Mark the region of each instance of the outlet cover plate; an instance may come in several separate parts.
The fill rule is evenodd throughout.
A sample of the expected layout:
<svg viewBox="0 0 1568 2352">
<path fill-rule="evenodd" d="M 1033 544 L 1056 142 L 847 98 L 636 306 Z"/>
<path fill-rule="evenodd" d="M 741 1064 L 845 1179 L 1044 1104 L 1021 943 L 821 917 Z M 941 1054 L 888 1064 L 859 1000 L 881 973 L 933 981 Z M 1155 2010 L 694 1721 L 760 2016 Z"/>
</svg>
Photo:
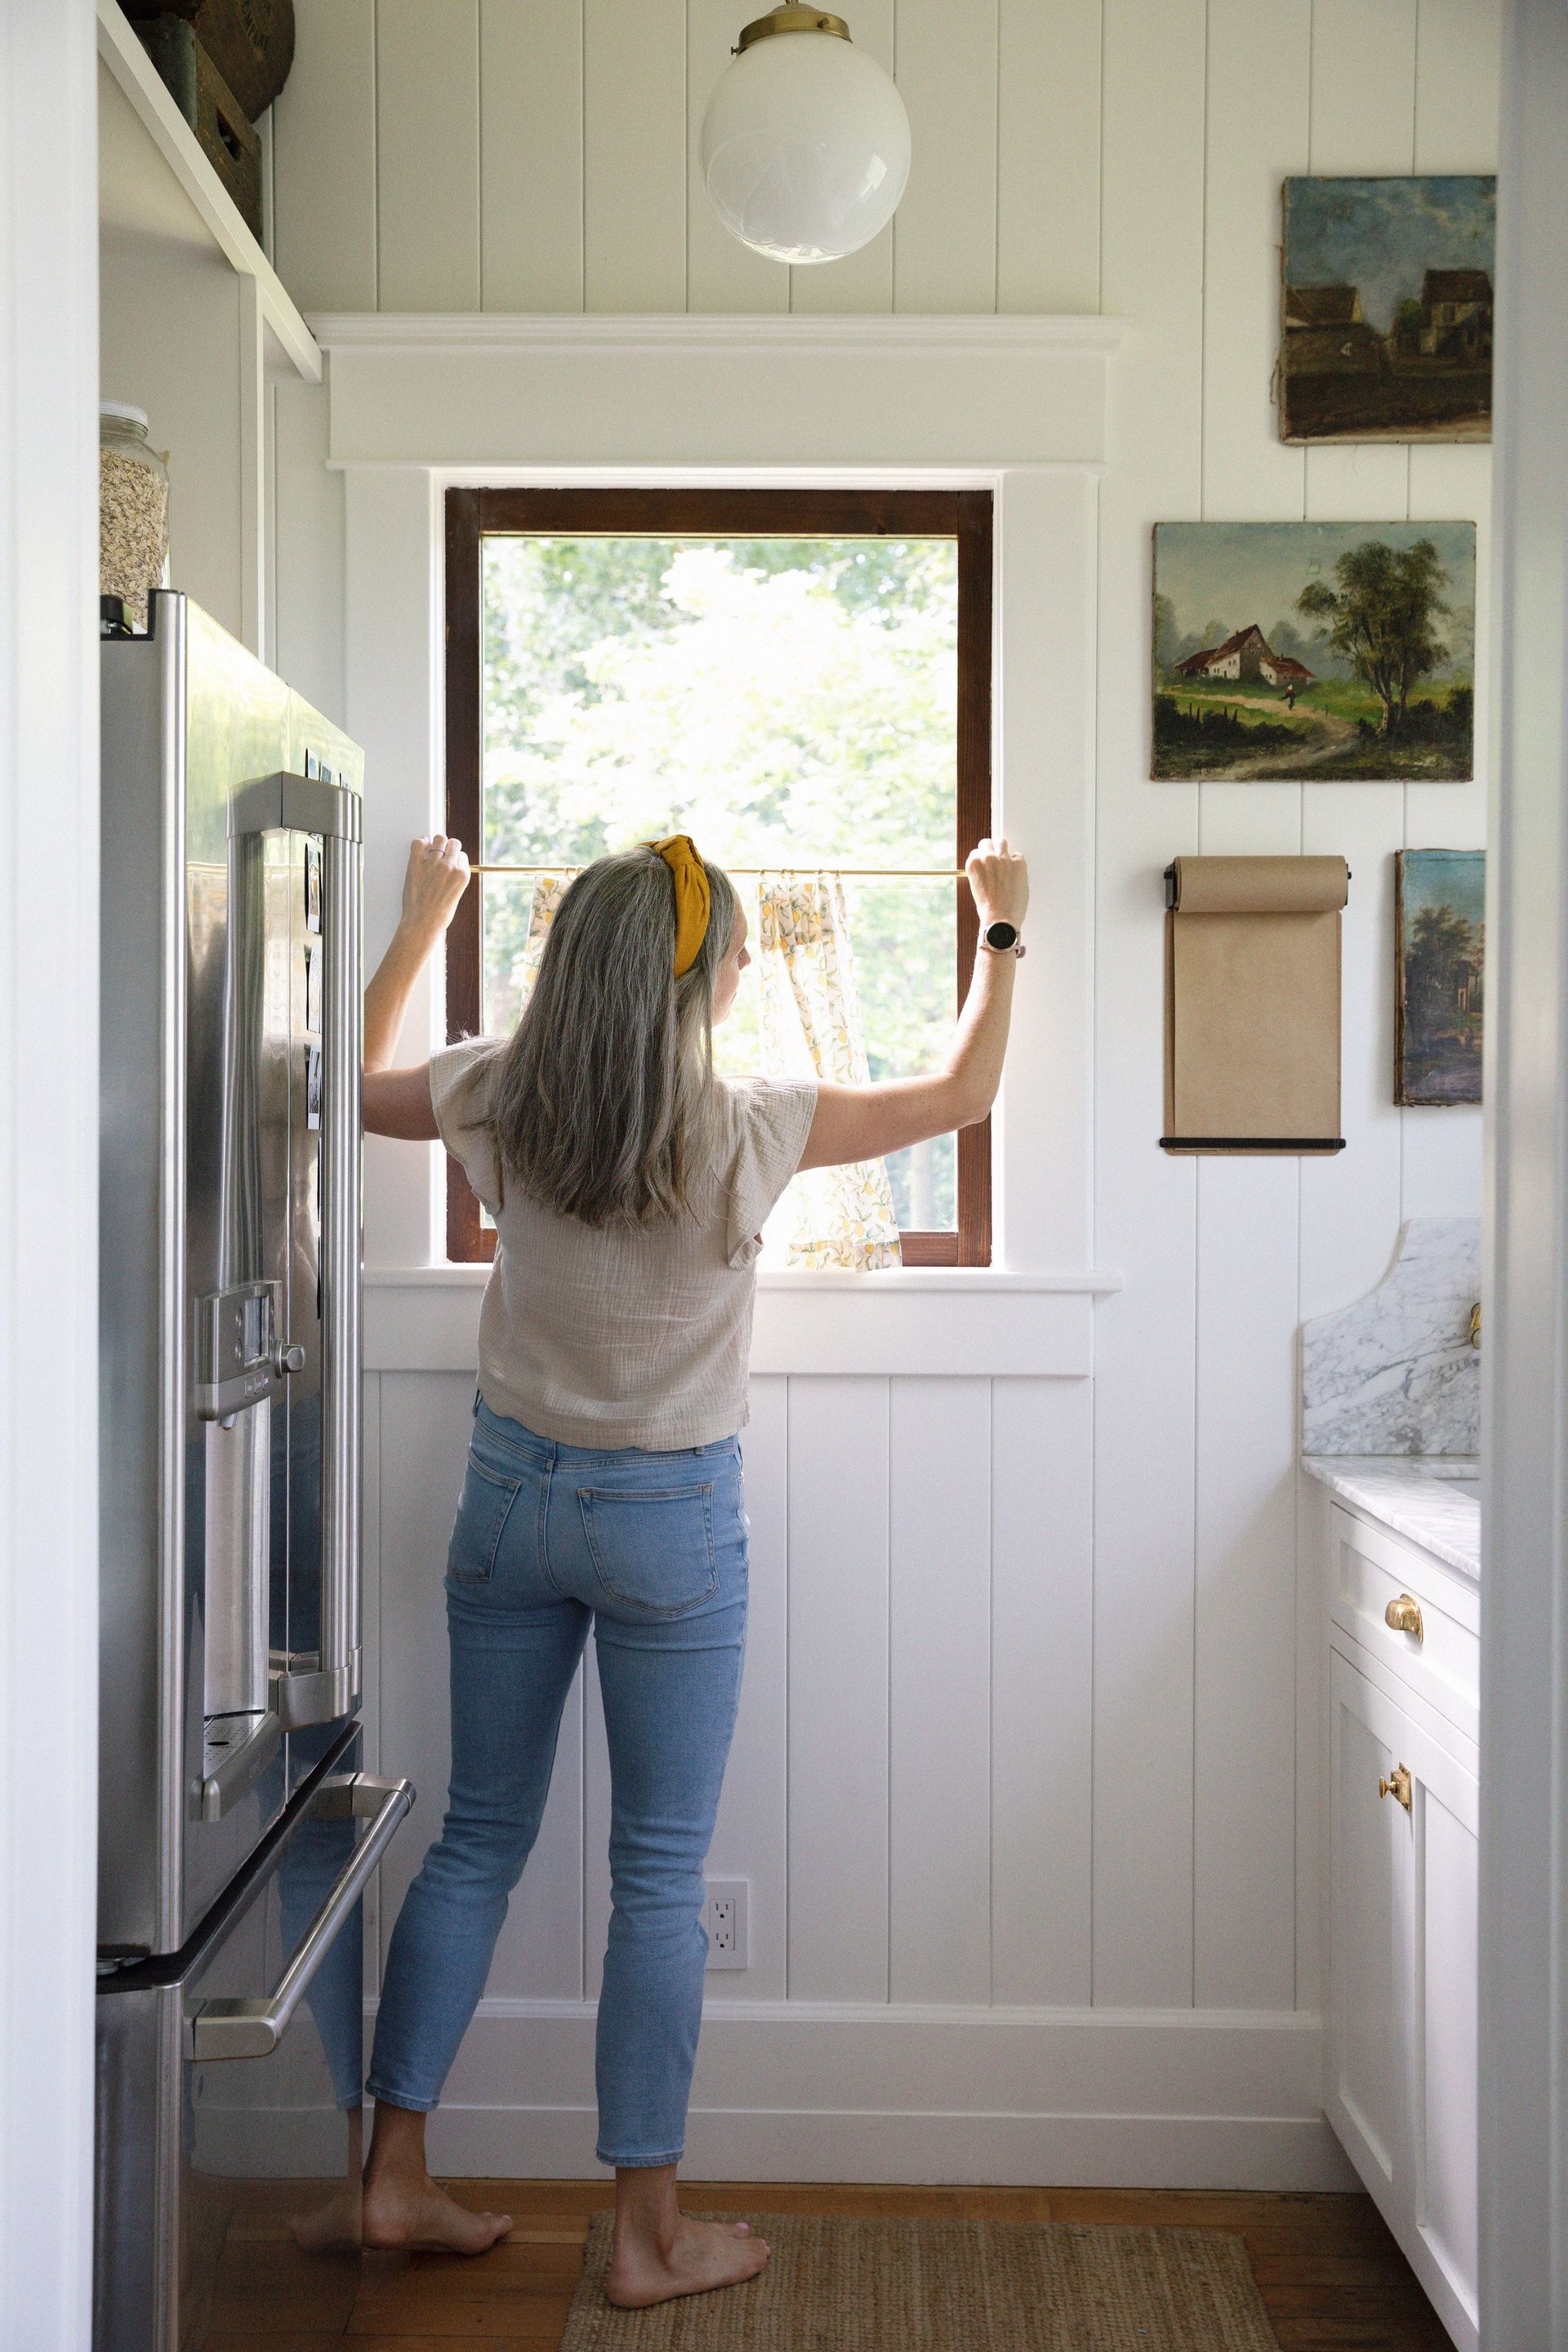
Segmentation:
<svg viewBox="0 0 1568 2352">
<path fill-rule="evenodd" d="M 708 1880 L 703 1923 L 709 1937 L 707 1970 L 742 1969 L 749 1968 L 749 1882 L 742 1879 Z"/>
</svg>

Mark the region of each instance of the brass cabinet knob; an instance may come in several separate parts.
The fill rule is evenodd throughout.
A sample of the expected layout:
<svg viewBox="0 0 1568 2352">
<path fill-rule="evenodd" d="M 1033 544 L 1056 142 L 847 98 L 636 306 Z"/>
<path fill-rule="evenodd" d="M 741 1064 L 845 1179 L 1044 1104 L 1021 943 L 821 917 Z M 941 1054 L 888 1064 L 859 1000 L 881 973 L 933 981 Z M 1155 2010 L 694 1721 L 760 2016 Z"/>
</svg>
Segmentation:
<svg viewBox="0 0 1568 2352">
<path fill-rule="evenodd" d="M 1424 1640 L 1424 1626 L 1421 1608 L 1415 1600 L 1407 1593 L 1403 1593 L 1388 1603 L 1384 1612 L 1384 1622 L 1392 1630 L 1411 1634 L 1418 1644 Z"/>
<path fill-rule="evenodd" d="M 1412 1809 L 1412 1779 L 1408 1769 L 1402 1764 L 1396 1766 L 1391 1778 L 1380 1778 L 1379 1784 L 1380 1800 L 1392 1795 L 1407 1812 Z"/>
</svg>

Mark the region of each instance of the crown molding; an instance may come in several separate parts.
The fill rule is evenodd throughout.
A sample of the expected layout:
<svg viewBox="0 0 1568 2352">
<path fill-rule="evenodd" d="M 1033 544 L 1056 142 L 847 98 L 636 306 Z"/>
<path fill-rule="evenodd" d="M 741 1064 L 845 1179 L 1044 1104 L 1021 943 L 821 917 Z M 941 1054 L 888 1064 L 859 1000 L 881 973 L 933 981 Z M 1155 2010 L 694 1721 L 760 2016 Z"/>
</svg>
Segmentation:
<svg viewBox="0 0 1568 2352">
<path fill-rule="evenodd" d="M 975 314 L 972 315 L 581 314 L 425 313 L 310 313 L 308 324 L 321 349 L 363 352 L 659 352 L 689 354 L 758 351 L 823 353 L 1089 352 L 1108 355 L 1118 350 L 1129 331 L 1129 321 L 1098 315 Z"/>
</svg>

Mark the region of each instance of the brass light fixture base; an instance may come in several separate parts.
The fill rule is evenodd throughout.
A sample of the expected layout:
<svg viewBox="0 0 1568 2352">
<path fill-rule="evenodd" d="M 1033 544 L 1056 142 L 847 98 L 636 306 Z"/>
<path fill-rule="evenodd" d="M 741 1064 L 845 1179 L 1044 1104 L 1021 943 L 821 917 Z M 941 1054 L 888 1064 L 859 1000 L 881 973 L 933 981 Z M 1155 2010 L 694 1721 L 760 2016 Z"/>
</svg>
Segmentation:
<svg viewBox="0 0 1568 2352">
<path fill-rule="evenodd" d="M 794 31 L 821 32 L 849 40 L 851 37 L 846 21 L 838 16 L 804 5 L 784 5 L 743 27 L 734 54 L 740 54 L 757 41 L 771 35 Z"/>
</svg>

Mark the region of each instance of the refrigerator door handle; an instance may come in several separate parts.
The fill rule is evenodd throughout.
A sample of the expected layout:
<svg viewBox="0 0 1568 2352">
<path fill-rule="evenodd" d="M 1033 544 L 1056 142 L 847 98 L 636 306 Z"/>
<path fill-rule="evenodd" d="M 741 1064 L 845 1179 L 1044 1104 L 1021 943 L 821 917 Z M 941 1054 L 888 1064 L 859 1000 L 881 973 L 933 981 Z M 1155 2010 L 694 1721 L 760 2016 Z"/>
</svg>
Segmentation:
<svg viewBox="0 0 1568 2352">
<path fill-rule="evenodd" d="M 322 1012 L 321 1193 L 321 1462 L 319 1672 L 333 1684 L 318 1720 L 347 1716 L 358 1705 L 361 1686 L 361 1401 L 363 1390 L 361 1296 L 362 1021 L 363 852 L 359 837 L 359 796 L 336 788 L 353 826 L 323 835 L 322 924 L 325 958 Z"/>
<path fill-rule="evenodd" d="M 306 1930 L 275 1990 L 268 1998 L 226 1997 L 208 2000 L 194 2011 L 185 2024 L 185 2055 L 194 2062 L 205 2063 L 268 2056 L 278 2048 L 306 1990 L 413 1803 L 416 1792 L 409 1780 L 388 1780 L 363 1773 L 331 1777 L 322 1783 L 310 1811 L 314 1818 L 368 1818 L 373 1824 Z"/>
<path fill-rule="evenodd" d="M 363 847 L 361 795 L 324 780 L 279 772 L 246 784 L 231 803 L 230 830 L 237 835 L 276 829 L 310 833 L 321 838 L 321 925 L 324 964 L 321 1022 L 321 1440 L 320 1627 L 316 1654 L 277 1661 L 270 1701 L 285 1730 L 336 1721 L 355 1712 L 361 1695 L 361 1493 L 360 1401 L 362 1391 L 361 1254 Z"/>
</svg>

